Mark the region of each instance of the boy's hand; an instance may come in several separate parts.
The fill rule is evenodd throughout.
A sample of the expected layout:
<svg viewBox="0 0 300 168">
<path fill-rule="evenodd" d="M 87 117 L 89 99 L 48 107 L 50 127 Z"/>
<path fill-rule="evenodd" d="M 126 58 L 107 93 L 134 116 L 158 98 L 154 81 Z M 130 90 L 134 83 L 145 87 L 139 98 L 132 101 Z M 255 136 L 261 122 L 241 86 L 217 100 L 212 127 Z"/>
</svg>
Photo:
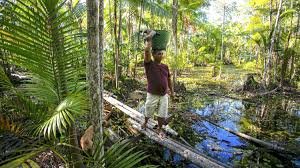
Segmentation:
<svg viewBox="0 0 300 168">
<path fill-rule="evenodd" d="M 170 97 L 173 101 L 175 97 L 175 93 L 171 91 L 169 91 L 169 92 Z"/>
<path fill-rule="evenodd" d="M 146 33 L 146 34 L 145 38 L 144 38 L 147 42 L 152 41 L 153 36 L 157 33 L 153 30 L 147 29 L 149 30 L 145 30 L 144 33 Z"/>
</svg>

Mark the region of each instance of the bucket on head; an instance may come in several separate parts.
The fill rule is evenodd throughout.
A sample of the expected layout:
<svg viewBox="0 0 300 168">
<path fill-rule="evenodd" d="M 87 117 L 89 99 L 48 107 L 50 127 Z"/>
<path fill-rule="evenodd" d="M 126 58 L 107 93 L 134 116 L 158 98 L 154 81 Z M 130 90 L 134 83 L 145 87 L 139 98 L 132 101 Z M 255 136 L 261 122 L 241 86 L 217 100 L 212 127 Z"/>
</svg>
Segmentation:
<svg viewBox="0 0 300 168">
<path fill-rule="evenodd" d="M 166 48 L 169 42 L 171 35 L 171 33 L 165 30 L 155 30 L 157 34 L 154 35 L 152 41 L 152 49 L 155 50 L 166 50 Z"/>
</svg>

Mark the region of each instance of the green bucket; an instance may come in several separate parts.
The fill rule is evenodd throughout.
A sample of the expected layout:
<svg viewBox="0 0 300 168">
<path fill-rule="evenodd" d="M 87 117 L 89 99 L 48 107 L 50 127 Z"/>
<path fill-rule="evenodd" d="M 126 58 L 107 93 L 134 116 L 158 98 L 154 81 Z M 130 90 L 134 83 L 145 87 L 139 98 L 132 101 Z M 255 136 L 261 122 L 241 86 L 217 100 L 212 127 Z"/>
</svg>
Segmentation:
<svg viewBox="0 0 300 168">
<path fill-rule="evenodd" d="M 166 48 L 169 42 L 171 35 L 171 33 L 165 30 L 155 30 L 157 34 L 155 35 L 154 36 L 152 40 L 152 49 L 155 50 L 166 50 Z"/>
</svg>

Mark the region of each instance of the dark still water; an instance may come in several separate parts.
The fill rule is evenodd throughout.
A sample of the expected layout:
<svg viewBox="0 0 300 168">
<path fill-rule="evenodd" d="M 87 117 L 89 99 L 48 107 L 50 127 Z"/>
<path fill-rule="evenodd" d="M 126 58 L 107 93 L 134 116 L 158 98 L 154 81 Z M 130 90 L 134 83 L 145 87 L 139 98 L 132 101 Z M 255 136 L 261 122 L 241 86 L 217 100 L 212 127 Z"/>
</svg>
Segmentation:
<svg viewBox="0 0 300 168">
<path fill-rule="evenodd" d="M 249 103 L 238 100 L 226 98 L 200 99 L 195 98 L 190 106 L 190 112 L 200 117 L 194 121 L 191 128 L 195 136 L 200 137 L 190 141 L 197 150 L 210 156 L 215 159 L 228 164 L 234 167 L 300 167 L 299 146 L 300 148 L 300 105 L 296 101 L 292 100 L 278 98 L 272 99 L 256 100 L 255 103 Z M 237 136 L 220 127 L 225 127 L 231 130 L 243 133 L 267 142 L 278 144 L 296 153 L 296 155 L 280 154 L 278 152 L 267 150 Z M 172 159 L 175 164 L 181 162 L 182 158 L 176 154 L 171 155 L 167 149 L 165 152 L 165 159 Z M 185 167 L 196 167 L 191 164 L 185 164 Z"/>
</svg>

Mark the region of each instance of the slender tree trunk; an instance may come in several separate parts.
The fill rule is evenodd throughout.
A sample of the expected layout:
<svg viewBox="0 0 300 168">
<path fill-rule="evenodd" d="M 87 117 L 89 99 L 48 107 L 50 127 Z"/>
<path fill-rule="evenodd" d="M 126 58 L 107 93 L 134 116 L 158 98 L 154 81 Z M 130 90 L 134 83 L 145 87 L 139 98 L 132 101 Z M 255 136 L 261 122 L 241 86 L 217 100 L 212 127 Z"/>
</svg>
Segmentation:
<svg viewBox="0 0 300 168">
<path fill-rule="evenodd" d="M 281 73 L 280 83 L 280 87 L 283 87 L 285 79 L 286 73 L 287 67 L 288 69 L 288 64 L 290 57 L 291 57 L 290 52 L 288 52 L 290 40 L 292 34 L 293 28 L 292 26 L 293 22 L 293 15 L 292 15 L 290 23 L 290 26 L 291 28 L 289 32 L 287 41 L 285 46 L 283 58 L 282 62 Z M 293 5 L 291 3 L 291 9 Z"/>
<path fill-rule="evenodd" d="M 254 45 L 256 46 L 255 49 L 257 51 L 255 51 L 256 65 L 256 69 L 258 67 L 259 53 L 259 46 L 258 45 Z"/>
<path fill-rule="evenodd" d="M 122 68 L 121 63 L 122 51 L 121 47 L 123 47 L 119 44 L 122 44 L 122 36 L 121 32 L 122 28 L 122 9 L 121 11 L 122 7 L 122 0 L 119 0 L 119 16 L 118 21 L 119 19 L 118 24 L 119 22 L 118 29 L 118 44 L 117 42 L 118 46 L 118 67 L 117 76 L 118 80 L 119 78 L 122 74 Z M 117 83 L 116 87 L 118 85 Z"/>
<path fill-rule="evenodd" d="M 173 37 L 174 43 L 175 55 L 174 59 L 177 61 L 178 52 L 177 35 L 177 27 L 178 11 L 178 0 L 173 0 L 172 13 L 173 17 L 172 18 L 172 23 Z M 173 86 L 174 90 L 177 82 L 177 69 L 178 68 L 174 67 L 173 74 Z"/>
<path fill-rule="evenodd" d="M 138 55 L 136 51 L 139 46 L 138 46 L 140 43 L 140 35 L 138 35 L 137 46 L 135 47 L 134 54 L 135 58 L 134 69 L 134 73 L 133 75 L 135 79 L 136 77 L 137 61 L 138 60 L 137 57 Z M 139 20 L 138 29 L 138 33 L 140 32 L 141 26 L 142 18 L 144 11 L 144 0 L 141 0 L 141 4 L 140 7 L 141 7 Z"/>
<path fill-rule="evenodd" d="M 272 29 L 272 12 L 273 14 L 272 9 L 273 0 L 270 0 L 270 2 L 269 6 L 270 4 L 269 9 L 270 7 L 269 11 L 270 9 L 269 18 L 269 27 L 271 31 Z"/>
<path fill-rule="evenodd" d="M 83 168 L 84 166 L 83 161 L 82 163 L 83 158 L 81 154 L 79 149 L 76 149 L 79 147 L 77 135 L 77 132 L 76 127 L 74 123 L 72 123 L 72 124 L 68 130 L 69 137 L 70 143 L 74 147 L 70 149 L 71 155 L 72 160 L 71 167 L 79 168 Z M 77 147 L 77 148 L 73 148 L 76 147 Z"/>
<path fill-rule="evenodd" d="M 266 85 L 266 76 L 268 72 L 269 74 L 268 70 L 268 66 L 267 64 L 269 57 L 268 59 L 268 55 L 266 55 L 264 59 L 264 63 L 263 76 L 263 80 L 265 87 Z M 270 0 L 269 9 L 270 10 L 269 15 L 269 23 L 270 35 L 269 35 L 271 38 L 272 28 L 272 18 L 273 12 L 272 10 L 273 0 Z M 267 48 L 265 48 L 266 52 L 268 52 Z M 270 48 L 270 47 L 271 46 L 267 47 Z"/>
<path fill-rule="evenodd" d="M 126 73 L 127 77 L 129 74 L 130 67 L 130 63 L 131 47 L 131 42 L 132 44 L 131 39 L 131 28 L 132 30 L 131 21 L 131 14 L 130 7 L 128 7 L 128 31 L 127 29 L 128 33 L 128 47 L 127 62 L 127 67 L 126 71 L 127 69 Z"/>
<path fill-rule="evenodd" d="M 279 61 L 279 55 L 278 51 L 276 51 L 271 55 L 273 56 L 272 60 L 274 60 L 275 64 L 274 62 L 273 75 L 274 73 L 273 78 L 273 83 L 276 84 L 277 84 L 278 80 L 277 79 L 277 72 L 278 68 L 277 70 L 278 67 L 277 67 L 279 63 L 280 59 Z M 276 44 L 280 43 L 281 33 L 281 28 L 282 28 L 280 24 L 278 24 L 278 30 L 274 33 L 278 32 L 278 33 L 277 37 L 275 34 L 275 42 L 274 40 L 275 45 L 279 46 Z M 284 29 L 286 28 L 285 26 Z"/>
<path fill-rule="evenodd" d="M 103 68 L 99 69 L 102 63 L 103 52 L 101 50 L 101 58 L 99 48 L 103 46 L 103 39 L 101 35 L 101 43 L 99 43 L 99 31 L 103 32 L 103 11 L 104 10 L 100 11 L 101 17 L 99 17 L 99 13 L 98 9 L 99 5 L 103 10 L 103 0 L 101 0 L 100 5 L 98 4 L 98 0 L 87 0 L 87 20 L 88 42 L 88 47 L 87 70 L 87 80 L 89 93 L 90 113 L 90 120 L 95 129 L 95 138 L 101 141 L 103 137 L 102 126 L 102 118 L 103 104 L 102 91 L 103 85 L 101 81 L 102 74 L 99 72 L 103 72 Z M 99 20 L 102 22 L 99 28 Z"/>
<path fill-rule="evenodd" d="M 280 1 L 277 13 L 274 29 L 272 34 L 270 44 L 270 48 L 269 48 L 267 57 L 266 62 L 265 70 L 263 75 L 264 83 L 265 87 L 268 87 L 270 83 L 271 78 L 272 66 L 272 57 L 275 41 L 276 35 L 276 31 L 278 26 L 279 18 L 282 6 L 282 0 L 280 0 Z"/>
<path fill-rule="evenodd" d="M 93 116 L 96 117 L 96 121 L 94 121 L 94 123 L 98 123 L 99 126 L 98 129 L 94 129 L 96 130 L 95 138 L 96 137 L 98 141 L 102 142 L 103 140 L 103 126 L 102 128 L 104 106 L 103 103 L 103 95 L 104 87 L 103 83 L 104 65 L 104 61 L 103 63 L 104 57 L 104 34 L 103 36 L 104 28 L 104 0 L 99 0 L 99 72 L 99 91 L 100 89 L 99 96 L 99 106 L 98 104 L 99 110 L 97 113 L 98 115 Z M 99 156 L 100 159 L 104 154 L 104 148 L 102 148 L 101 153 Z"/>
<path fill-rule="evenodd" d="M 299 45 L 298 44 L 298 40 L 299 42 L 298 38 L 300 37 L 300 13 L 298 13 L 297 16 L 297 23 L 295 37 L 296 37 L 295 42 L 295 46 Z M 294 69 L 295 65 L 294 64 L 295 58 L 295 54 L 293 54 L 291 60 L 290 68 L 289 79 L 290 83 L 292 83 L 293 73 L 294 75 Z"/>
<path fill-rule="evenodd" d="M 112 25 L 113 25 L 111 13 L 112 13 L 111 10 L 111 0 L 108 0 L 109 12 L 109 19 L 111 27 L 110 25 L 110 32 L 112 38 L 113 36 L 113 29 Z"/>
<path fill-rule="evenodd" d="M 225 18 L 226 14 L 225 16 L 226 9 L 226 5 L 224 2 L 223 11 L 222 26 L 221 42 L 221 54 L 220 52 L 221 56 L 220 54 L 221 59 L 221 63 L 219 71 L 219 78 L 221 77 L 222 71 L 222 65 L 224 61 L 223 62 L 224 50 L 224 32 Z"/>
<path fill-rule="evenodd" d="M 220 56 L 222 64 L 223 62 L 224 48 L 224 30 L 225 18 L 226 6 L 224 3 L 223 10 L 223 14 L 222 23 L 222 27 L 221 42 L 221 54 L 220 52 L 221 55 Z"/>
<path fill-rule="evenodd" d="M 155 26 L 155 21 L 153 13 L 152 8 L 150 8 L 150 15 L 151 21 L 150 19 L 151 24 L 151 28 L 154 28 Z M 150 0 L 151 3 L 154 3 L 153 0 Z"/>
<path fill-rule="evenodd" d="M 281 71 L 280 82 L 280 86 L 281 88 L 284 84 L 286 73 L 286 69 L 287 71 L 289 61 L 291 57 L 290 53 L 288 52 L 289 46 L 290 41 L 292 33 L 293 33 L 293 19 L 294 15 L 292 13 L 290 25 L 291 29 L 290 28 L 289 33 L 287 41 L 285 45 L 283 58 L 281 66 Z M 290 8 L 293 9 L 293 0 L 291 0 L 291 4 Z"/>
<path fill-rule="evenodd" d="M 114 0 L 114 36 L 115 42 L 114 46 L 115 54 L 114 60 L 115 72 L 114 71 L 115 79 L 115 88 L 118 88 L 118 73 L 119 57 L 119 52 L 118 54 L 119 48 L 118 50 L 119 46 L 117 32 L 117 19 L 118 21 L 117 16 L 117 1 L 119 0 Z"/>
</svg>

